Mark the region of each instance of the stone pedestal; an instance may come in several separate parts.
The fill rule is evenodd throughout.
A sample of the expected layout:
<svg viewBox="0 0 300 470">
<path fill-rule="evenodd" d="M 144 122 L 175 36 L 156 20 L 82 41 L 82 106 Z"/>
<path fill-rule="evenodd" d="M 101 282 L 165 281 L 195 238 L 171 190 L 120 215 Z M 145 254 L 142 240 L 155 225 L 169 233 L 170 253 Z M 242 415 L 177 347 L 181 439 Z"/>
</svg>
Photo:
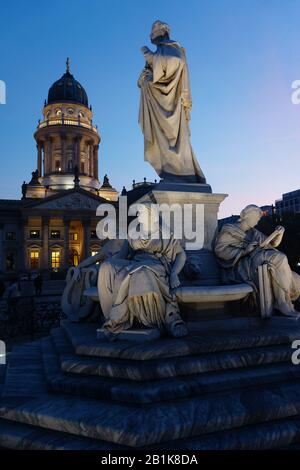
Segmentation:
<svg viewBox="0 0 300 470">
<path fill-rule="evenodd" d="M 158 204 L 166 204 L 170 206 L 177 204 L 181 205 L 182 211 L 181 229 L 182 235 L 182 245 L 188 251 L 194 251 L 192 240 L 188 239 L 185 234 L 184 225 L 186 225 L 185 218 L 189 216 L 188 211 L 184 210 L 186 205 L 189 205 L 192 212 L 192 230 L 196 231 L 196 213 L 198 213 L 200 229 L 203 233 L 196 232 L 200 240 L 202 234 L 203 241 L 200 246 L 195 246 L 197 250 L 203 249 L 212 251 L 212 243 L 215 236 L 218 224 L 218 212 L 220 204 L 227 196 L 227 194 L 212 193 L 210 185 L 204 184 L 168 183 L 161 182 L 154 186 L 153 189 L 137 202 L 151 201 Z M 178 228 L 178 222 L 171 216 L 171 229 L 174 233 Z"/>
</svg>

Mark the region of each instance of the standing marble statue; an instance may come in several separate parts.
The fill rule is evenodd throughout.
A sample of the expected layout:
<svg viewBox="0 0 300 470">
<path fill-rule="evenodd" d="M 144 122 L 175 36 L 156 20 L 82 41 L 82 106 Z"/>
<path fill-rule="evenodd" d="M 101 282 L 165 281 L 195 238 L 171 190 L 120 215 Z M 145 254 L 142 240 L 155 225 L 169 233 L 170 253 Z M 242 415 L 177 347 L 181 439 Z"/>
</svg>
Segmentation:
<svg viewBox="0 0 300 470">
<path fill-rule="evenodd" d="M 168 25 L 160 21 L 156 21 L 153 25 L 150 37 L 152 43 L 158 47 L 154 53 L 146 46 L 141 49 L 147 63 L 146 64 L 137 83 L 141 90 L 139 121 L 144 137 L 144 158 L 151 164 L 162 179 L 169 181 L 196 183 L 206 183 L 205 178 L 191 146 L 189 126 L 190 112 L 192 104 L 187 63 L 184 49 L 177 42 L 170 39 L 170 29 Z"/>
<path fill-rule="evenodd" d="M 152 204 L 146 203 L 140 206 L 138 217 L 140 228 L 140 237 L 136 239 L 128 238 L 119 253 L 103 262 L 100 266 L 98 280 L 98 290 L 101 308 L 106 320 L 102 327 L 112 333 L 118 333 L 131 327 L 135 324 L 153 328 L 165 329 L 170 336 L 179 337 L 187 335 L 187 327 L 181 318 L 174 290 L 180 285 L 178 275 L 184 266 L 186 259 L 186 255 L 179 242 L 172 234 L 169 239 L 163 239 L 159 220 L 155 221 L 155 217 L 152 213 Z M 149 231 L 148 226 L 149 216 L 151 225 Z"/>
<path fill-rule="evenodd" d="M 255 205 L 248 205 L 240 212 L 240 217 L 236 223 L 230 224 L 225 224 L 218 235 L 215 242 L 215 252 L 222 268 L 223 280 L 226 283 L 245 282 L 251 284 L 257 293 L 258 283 L 257 267 L 263 264 L 267 263 L 270 276 L 272 291 L 274 298 L 274 306 L 283 314 L 289 316 L 299 316 L 298 312 L 294 309 L 293 302 L 300 296 L 300 276 L 291 270 L 286 255 L 275 248 L 281 243 L 284 231 L 284 227 L 277 226 L 277 234 L 270 243 L 266 243 L 267 237 L 255 228 L 262 215 L 261 209 Z"/>
</svg>

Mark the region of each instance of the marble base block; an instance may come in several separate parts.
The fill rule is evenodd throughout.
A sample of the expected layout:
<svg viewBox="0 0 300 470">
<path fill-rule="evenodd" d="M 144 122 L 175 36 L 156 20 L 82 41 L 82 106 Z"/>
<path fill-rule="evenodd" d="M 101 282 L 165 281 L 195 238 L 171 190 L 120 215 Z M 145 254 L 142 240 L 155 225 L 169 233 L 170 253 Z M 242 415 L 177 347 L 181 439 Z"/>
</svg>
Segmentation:
<svg viewBox="0 0 300 470">
<path fill-rule="evenodd" d="M 196 204 L 200 205 L 204 207 L 204 218 L 201 230 L 204 230 L 203 242 L 203 246 L 195 249 L 212 249 L 212 244 L 218 225 L 218 212 L 220 204 L 228 195 L 209 192 L 204 192 L 204 188 L 207 191 L 211 190 L 210 185 L 170 183 L 158 183 L 153 189 L 137 202 L 151 201 L 158 204 L 167 204 L 171 206 L 173 204 L 179 204 L 183 209 L 185 204 L 192 205 L 192 229 L 196 230 L 195 214 L 196 216 Z M 187 250 L 194 250 L 187 244 L 192 241 L 185 236 L 184 226 L 185 222 L 182 216 L 182 245 Z M 175 225 L 178 224 L 171 216 L 171 230 L 175 233 Z"/>
</svg>

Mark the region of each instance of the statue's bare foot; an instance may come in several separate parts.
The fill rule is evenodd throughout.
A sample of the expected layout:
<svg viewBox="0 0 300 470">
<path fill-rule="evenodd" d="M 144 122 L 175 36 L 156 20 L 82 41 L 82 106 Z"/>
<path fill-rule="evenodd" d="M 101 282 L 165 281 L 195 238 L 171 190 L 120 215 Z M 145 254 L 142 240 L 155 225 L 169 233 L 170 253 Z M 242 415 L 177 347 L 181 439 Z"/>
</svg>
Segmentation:
<svg viewBox="0 0 300 470">
<path fill-rule="evenodd" d="M 188 330 L 185 323 L 184 322 L 181 318 L 179 314 L 175 312 L 170 312 L 167 316 L 166 326 L 168 331 L 169 335 L 176 338 L 185 336 L 188 334 Z"/>
</svg>

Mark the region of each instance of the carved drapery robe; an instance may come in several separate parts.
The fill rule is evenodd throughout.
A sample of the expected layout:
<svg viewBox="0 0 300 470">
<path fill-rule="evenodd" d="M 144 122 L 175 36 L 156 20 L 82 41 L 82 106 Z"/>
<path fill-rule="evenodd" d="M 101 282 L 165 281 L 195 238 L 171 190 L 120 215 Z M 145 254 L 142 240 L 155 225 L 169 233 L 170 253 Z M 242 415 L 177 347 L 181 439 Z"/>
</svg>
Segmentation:
<svg viewBox="0 0 300 470">
<path fill-rule="evenodd" d="M 186 182 L 205 183 L 205 177 L 197 161 L 190 143 L 190 135 L 188 121 L 188 117 L 191 106 L 191 98 L 188 71 L 184 49 L 175 41 L 167 40 L 158 44 L 156 53 L 149 52 L 145 53 L 147 64 L 140 77 L 138 84 L 141 89 L 139 120 L 144 137 L 144 157 L 155 169 L 160 177 L 170 181 L 179 179 Z"/>
<path fill-rule="evenodd" d="M 149 327 L 163 328 L 167 314 L 171 312 L 179 313 L 179 308 L 176 300 L 169 286 L 169 279 L 171 268 L 180 249 L 180 243 L 172 237 L 168 240 L 161 239 L 153 240 L 129 240 L 129 250 L 127 259 L 112 257 L 100 265 L 98 280 L 98 289 L 101 307 L 106 320 L 103 327 L 112 332 L 117 333 L 132 326 L 134 322 Z"/>
</svg>

